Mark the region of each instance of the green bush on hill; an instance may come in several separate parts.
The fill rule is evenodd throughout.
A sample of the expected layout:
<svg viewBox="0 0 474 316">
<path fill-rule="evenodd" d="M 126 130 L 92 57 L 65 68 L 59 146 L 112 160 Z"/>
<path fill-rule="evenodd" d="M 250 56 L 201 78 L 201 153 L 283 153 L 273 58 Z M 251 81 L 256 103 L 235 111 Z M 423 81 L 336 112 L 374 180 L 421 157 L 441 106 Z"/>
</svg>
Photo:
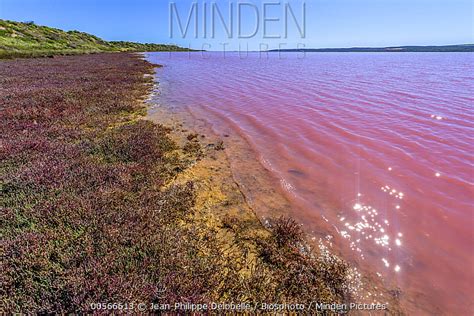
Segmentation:
<svg viewBox="0 0 474 316">
<path fill-rule="evenodd" d="M 173 45 L 151 44 L 147 44 L 119 41 L 110 42 L 93 35 L 87 33 L 76 31 L 64 31 L 59 29 L 43 26 L 39 26 L 32 22 L 17 22 L 0 19 L 0 58 L 19 57 L 28 57 L 62 55 L 104 52 L 137 51 L 187 51 L 188 49 Z"/>
</svg>

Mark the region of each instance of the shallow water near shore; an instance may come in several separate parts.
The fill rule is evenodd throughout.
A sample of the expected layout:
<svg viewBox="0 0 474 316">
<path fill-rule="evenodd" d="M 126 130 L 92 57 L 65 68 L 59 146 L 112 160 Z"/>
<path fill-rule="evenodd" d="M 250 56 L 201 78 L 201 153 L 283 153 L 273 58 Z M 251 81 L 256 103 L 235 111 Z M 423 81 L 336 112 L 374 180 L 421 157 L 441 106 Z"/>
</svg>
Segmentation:
<svg viewBox="0 0 474 316">
<path fill-rule="evenodd" d="M 165 66 L 157 70 L 160 92 L 159 101 L 161 105 L 185 110 L 209 125 L 225 140 L 228 135 L 236 134 L 246 141 L 260 164 L 271 173 L 275 190 L 285 196 L 285 202 L 266 201 L 264 197 L 252 196 L 262 204 L 273 203 L 278 212 L 286 212 L 301 222 L 309 233 L 329 239 L 347 259 L 367 271 L 373 271 L 383 282 L 401 288 L 400 298 L 405 304 L 407 312 L 452 314 L 473 312 L 473 286 L 473 176 L 474 86 L 474 55 L 467 53 L 346 53 L 279 54 L 196 53 L 147 53 L 149 61 Z M 233 161 L 233 169 L 241 187 L 252 186 L 252 181 L 245 169 L 246 161 Z"/>
</svg>

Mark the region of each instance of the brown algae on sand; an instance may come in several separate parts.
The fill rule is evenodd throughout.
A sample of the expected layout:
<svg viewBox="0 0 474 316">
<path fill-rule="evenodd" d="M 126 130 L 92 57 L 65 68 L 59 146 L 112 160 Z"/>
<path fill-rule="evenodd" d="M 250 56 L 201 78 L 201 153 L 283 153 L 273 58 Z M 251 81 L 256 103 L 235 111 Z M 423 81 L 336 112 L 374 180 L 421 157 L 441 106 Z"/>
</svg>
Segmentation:
<svg viewBox="0 0 474 316">
<path fill-rule="evenodd" d="M 349 302 L 359 287 L 360 275 L 346 263 L 330 253 L 328 249 L 321 251 L 319 247 L 313 248 L 306 242 L 306 238 L 299 224 L 291 219 L 281 216 L 262 222 L 249 204 L 233 174 L 227 154 L 220 147 L 227 147 L 219 137 L 202 128 L 193 130 L 194 126 L 186 124 L 186 118 L 161 106 L 150 111 L 149 119 L 173 127 L 171 137 L 185 149 L 183 154 L 193 161 L 190 166 L 176 177 L 173 183 L 185 183 L 192 180 L 196 189 L 196 206 L 190 225 L 202 227 L 203 232 L 210 230 L 216 231 L 217 244 L 224 249 L 222 254 L 224 261 L 233 263 L 224 271 L 229 271 L 229 280 L 222 283 L 221 294 L 227 299 L 242 297 L 250 301 L 265 299 L 272 302 L 308 302 L 312 300 Z M 185 148 L 199 148 L 197 157 L 189 156 L 191 151 Z M 239 284 L 237 289 L 228 289 L 229 284 Z M 258 289 L 248 292 L 242 289 L 251 289 L 257 285 Z"/>
</svg>

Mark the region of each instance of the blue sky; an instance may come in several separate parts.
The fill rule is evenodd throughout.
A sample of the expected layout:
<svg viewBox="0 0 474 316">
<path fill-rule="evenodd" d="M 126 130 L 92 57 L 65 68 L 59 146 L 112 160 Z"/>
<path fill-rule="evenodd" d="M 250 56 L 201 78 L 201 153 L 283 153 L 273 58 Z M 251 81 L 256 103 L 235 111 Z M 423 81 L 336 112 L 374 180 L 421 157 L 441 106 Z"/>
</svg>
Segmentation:
<svg viewBox="0 0 474 316">
<path fill-rule="evenodd" d="M 194 48 L 203 48 L 213 50 L 221 50 L 225 42 L 227 50 L 237 50 L 240 44 L 242 49 L 256 50 L 260 47 L 279 48 L 293 48 L 300 44 L 308 48 L 368 46 L 413 45 L 442 45 L 474 42 L 473 7 L 474 1 L 469 0 L 279 0 L 120 0 L 0 0 L 0 18 L 21 21 L 34 21 L 38 24 L 51 26 L 67 30 L 74 29 L 91 33 L 108 40 L 126 40 L 142 42 L 173 43 Z M 170 3 L 176 3 L 176 10 L 184 27 L 193 3 L 197 3 L 199 20 L 198 25 L 198 38 L 194 36 L 194 22 L 186 38 L 181 38 L 175 13 L 174 17 L 174 36 L 170 38 Z M 216 38 L 210 38 L 211 3 L 216 3 L 229 26 L 229 3 L 233 3 L 233 36 L 229 39 L 217 14 L 215 14 Z M 237 38 L 238 20 L 237 3 L 253 3 L 259 12 L 257 19 L 255 7 L 242 5 L 240 18 L 242 33 L 249 34 L 259 21 L 258 33 L 250 39 Z M 289 15 L 288 25 L 289 37 L 284 39 L 284 26 L 285 4 L 289 2 L 297 22 Z M 279 35 L 283 38 L 272 39 L 264 38 L 263 30 L 264 17 L 263 9 L 266 2 L 266 19 L 280 19 L 280 21 L 266 21 L 267 35 Z M 302 38 L 296 27 L 304 25 L 302 3 L 306 3 L 306 37 Z M 203 33 L 203 19 L 204 3 L 207 7 L 207 38 Z"/>
</svg>

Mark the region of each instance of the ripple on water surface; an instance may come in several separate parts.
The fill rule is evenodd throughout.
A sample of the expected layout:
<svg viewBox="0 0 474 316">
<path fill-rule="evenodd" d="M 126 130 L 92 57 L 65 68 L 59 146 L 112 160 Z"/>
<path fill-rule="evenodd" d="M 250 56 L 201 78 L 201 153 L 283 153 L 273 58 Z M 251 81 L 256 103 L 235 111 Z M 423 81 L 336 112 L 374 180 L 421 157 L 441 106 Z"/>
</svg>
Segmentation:
<svg viewBox="0 0 474 316">
<path fill-rule="evenodd" d="M 277 53 L 266 59 L 256 53 L 242 59 L 236 54 L 213 53 L 204 60 L 199 53 L 152 54 L 148 57 L 154 62 L 165 65 L 158 72 L 161 88 L 160 102 L 199 113 L 217 129 L 231 128 L 249 142 L 263 165 L 280 180 L 276 185 L 285 193 L 295 208 L 293 214 L 311 231 L 317 229 L 315 218 L 323 218 L 333 227 L 328 236 L 339 236 L 358 260 L 381 277 L 396 283 L 413 301 L 416 296 L 419 304 L 431 305 L 436 309 L 462 313 L 472 312 L 473 290 L 473 251 L 473 167 L 474 77 L 467 75 L 473 72 L 473 54 L 455 53 L 396 53 L 390 54 L 340 53 L 308 54 L 302 60 L 291 54 L 280 60 Z"/>
</svg>

